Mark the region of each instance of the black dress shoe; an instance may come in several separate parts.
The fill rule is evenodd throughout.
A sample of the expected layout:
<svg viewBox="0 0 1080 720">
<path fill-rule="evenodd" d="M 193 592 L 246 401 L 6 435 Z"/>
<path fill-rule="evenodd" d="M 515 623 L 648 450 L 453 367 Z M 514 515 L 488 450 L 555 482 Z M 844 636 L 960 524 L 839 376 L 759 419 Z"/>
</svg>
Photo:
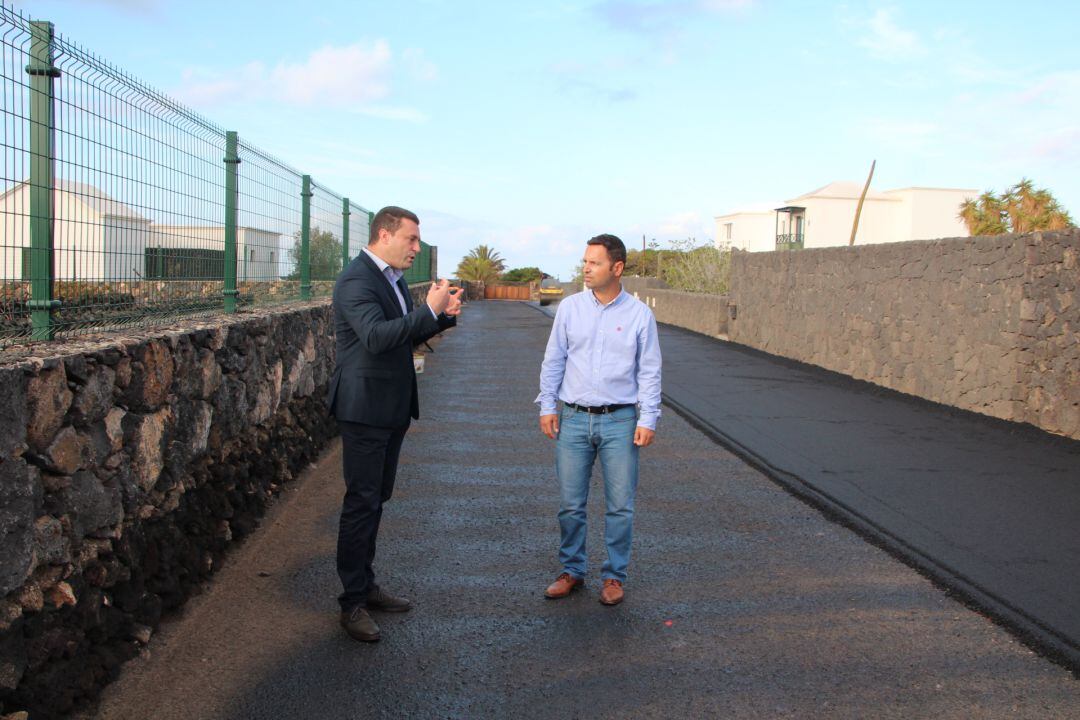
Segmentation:
<svg viewBox="0 0 1080 720">
<path fill-rule="evenodd" d="M 387 593 L 380 588 L 377 588 L 369 593 L 366 600 L 367 608 L 371 610 L 375 610 L 387 612 L 405 612 L 410 610 L 412 606 L 411 602 L 407 599 L 393 596 Z"/>
<path fill-rule="evenodd" d="M 340 618 L 340 622 L 348 634 L 355 639 L 365 642 L 375 642 L 380 640 L 380 628 L 370 616 L 366 608 L 357 605 L 350 611 L 342 611 Z"/>
</svg>

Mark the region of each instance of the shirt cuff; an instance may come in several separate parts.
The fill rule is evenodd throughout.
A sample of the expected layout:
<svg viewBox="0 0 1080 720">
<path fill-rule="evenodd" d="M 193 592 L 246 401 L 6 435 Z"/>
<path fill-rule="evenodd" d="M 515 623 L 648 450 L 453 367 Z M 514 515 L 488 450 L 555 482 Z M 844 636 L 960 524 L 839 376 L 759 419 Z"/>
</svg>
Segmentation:
<svg viewBox="0 0 1080 720">
<path fill-rule="evenodd" d="M 642 413 L 639 417 L 636 425 L 645 428 L 655 432 L 659 415 L 658 413 Z"/>
<path fill-rule="evenodd" d="M 425 304 L 425 305 L 431 313 L 433 318 L 437 321 L 438 319 L 438 314 L 434 312 L 434 311 L 430 306 L 430 305 Z"/>
</svg>

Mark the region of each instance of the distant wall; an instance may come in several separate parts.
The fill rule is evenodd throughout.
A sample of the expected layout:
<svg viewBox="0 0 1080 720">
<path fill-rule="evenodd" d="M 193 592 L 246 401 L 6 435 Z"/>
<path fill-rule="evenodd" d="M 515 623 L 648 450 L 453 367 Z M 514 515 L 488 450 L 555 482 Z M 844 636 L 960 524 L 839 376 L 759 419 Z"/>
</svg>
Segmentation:
<svg viewBox="0 0 1080 720">
<path fill-rule="evenodd" d="M 563 291 L 564 297 L 583 291 L 583 284 L 579 282 L 561 282 L 560 285 Z"/>
<path fill-rule="evenodd" d="M 1030 423 L 1054 433 L 1080 438 L 1080 230 L 1066 232 L 951 239 L 767 253 L 736 253 L 733 257 L 730 301 L 736 316 L 728 325 L 729 339 L 767 352 L 807 362 L 920 397 L 999 418 Z"/>
<path fill-rule="evenodd" d="M 228 544 L 252 531 L 271 497 L 314 459 L 337 430 L 322 402 L 335 355 L 329 302 L 320 301 L 199 322 L 186 320 L 180 330 L 134 332 L 105 341 L 30 346 L 38 355 L 0 366 L 0 628 L 0 715 L 26 709 L 33 718 L 62 717 L 98 690 L 123 662 L 147 643 L 163 612 L 178 607 L 216 569 Z"/>
<path fill-rule="evenodd" d="M 657 321 L 678 326 L 713 337 L 723 336 L 727 333 L 728 297 L 687 292 L 670 289 L 664 281 L 654 278 L 623 278 L 623 286 L 626 291 L 634 295 L 651 308 Z"/>
</svg>

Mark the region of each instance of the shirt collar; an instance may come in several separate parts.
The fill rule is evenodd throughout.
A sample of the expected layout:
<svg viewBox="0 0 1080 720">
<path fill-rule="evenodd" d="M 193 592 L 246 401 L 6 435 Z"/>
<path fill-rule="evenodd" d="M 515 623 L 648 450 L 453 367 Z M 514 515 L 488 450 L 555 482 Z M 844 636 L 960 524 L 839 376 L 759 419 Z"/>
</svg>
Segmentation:
<svg viewBox="0 0 1080 720">
<path fill-rule="evenodd" d="M 594 305 L 601 308 L 614 306 L 621 302 L 624 296 L 627 295 L 625 288 L 621 288 L 619 294 L 609 303 L 605 305 L 600 302 L 595 295 L 596 294 L 589 289 L 589 295 Z"/>
<path fill-rule="evenodd" d="M 389 277 L 392 282 L 396 282 L 399 278 L 403 276 L 403 272 L 389 265 L 389 264 L 365 247 L 361 250 L 366 253 L 376 264 L 381 272 Z"/>
</svg>

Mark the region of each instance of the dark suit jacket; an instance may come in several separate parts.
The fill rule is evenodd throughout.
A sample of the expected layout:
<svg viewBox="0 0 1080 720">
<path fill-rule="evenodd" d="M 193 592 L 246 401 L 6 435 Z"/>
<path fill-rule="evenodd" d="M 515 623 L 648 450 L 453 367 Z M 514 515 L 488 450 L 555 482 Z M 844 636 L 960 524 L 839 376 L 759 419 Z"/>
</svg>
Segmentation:
<svg viewBox="0 0 1080 720">
<path fill-rule="evenodd" d="M 326 403 L 336 419 L 380 427 L 398 428 L 419 417 L 417 384 L 412 358 L 413 346 L 456 324 L 456 319 L 442 314 L 436 319 L 425 304 L 414 308 L 411 297 L 404 293 L 408 312 L 403 316 L 396 294 L 376 264 L 365 252 L 361 252 L 342 272 L 336 282 L 333 294 L 334 321 L 336 337 L 336 367 L 331 378 Z"/>
</svg>

